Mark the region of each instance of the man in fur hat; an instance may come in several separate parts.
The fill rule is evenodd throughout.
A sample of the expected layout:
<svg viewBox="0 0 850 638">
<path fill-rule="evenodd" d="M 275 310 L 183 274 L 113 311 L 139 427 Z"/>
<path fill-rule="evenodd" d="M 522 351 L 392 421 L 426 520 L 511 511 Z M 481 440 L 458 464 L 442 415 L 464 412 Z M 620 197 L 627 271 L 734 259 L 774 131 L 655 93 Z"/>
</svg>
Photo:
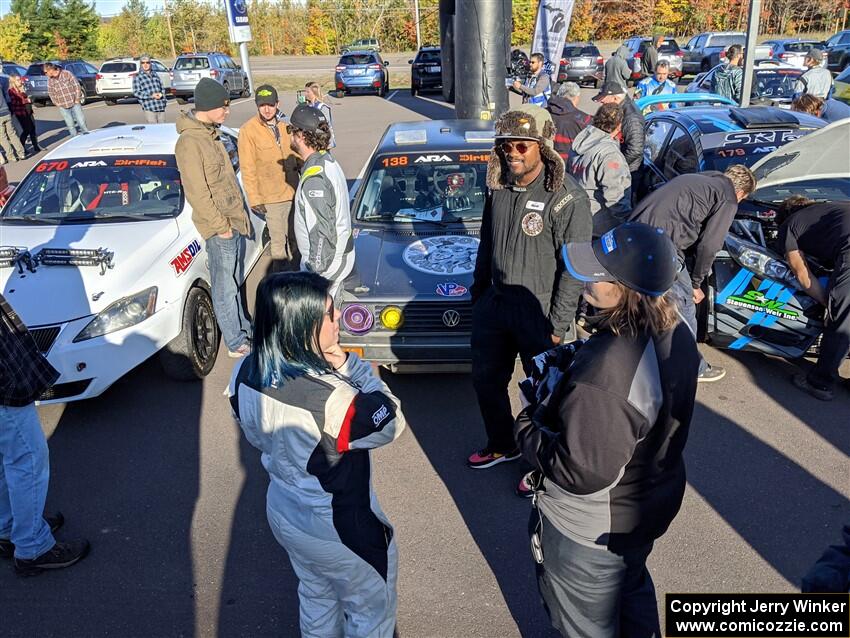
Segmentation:
<svg viewBox="0 0 850 638">
<path fill-rule="evenodd" d="M 480 242 L 471 292 L 474 305 L 472 339 L 473 382 L 488 436 L 487 446 L 468 457 L 468 466 L 478 469 L 517 459 L 520 455 L 513 437 L 513 422 L 508 389 L 518 353 L 526 372 L 530 374 L 531 358 L 563 340 L 575 316 L 582 284 L 566 271 L 561 255 L 562 246 L 569 242 L 590 241 L 592 228 L 589 200 L 583 189 L 565 172 L 564 163 L 553 147 L 554 127 L 550 114 L 539 106 L 527 104 L 502 115 L 496 123 L 496 145 L 491 154 L 487 175 L 488 194 L 483 214 Z"/>
</svg>

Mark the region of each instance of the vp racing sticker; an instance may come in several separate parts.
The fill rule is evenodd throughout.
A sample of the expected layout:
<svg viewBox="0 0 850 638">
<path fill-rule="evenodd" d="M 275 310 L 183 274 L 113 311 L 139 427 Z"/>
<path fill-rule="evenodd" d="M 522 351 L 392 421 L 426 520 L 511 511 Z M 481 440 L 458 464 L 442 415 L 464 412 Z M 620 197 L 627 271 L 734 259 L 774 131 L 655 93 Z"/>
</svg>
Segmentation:
<svg viewBox="0 0 850 638">
<path fill-rule="evenodd" d="M 474 271 L 476 257 L 479 244 L 478 238 L 459 235 L 442 235 L 418 240 L 405 247 L 403 254 L 403 259 L 406 264 L 413 269 L 427 274 L 444 275 L 449 274 L 453 275 L 470 274 Z"/>
<path fill-rule="evenodd" d="M 199 241 L 196 239 L 191 242 L 176 256 L 169 262 L 174 270 L 176 276 L 180 276 L 186 272 L 202 249 Z"/>
<path fill-rule="evenodd" d="M 544 221 L 541 215 L 537 212 L 529 212 L 521 219 L 521 226 L 523 231 L 526 235 L 534 237 L 538 235 L 543 231 L 544 225 Z"/>
<path fill-rule="evenodd" d="M 436 285 L 436 295 L 447 297 L 452 297 L 461 296 L 467 293 L 468 289 L 464 286 L 455 282 L 447 282 Z"/>
</svg>

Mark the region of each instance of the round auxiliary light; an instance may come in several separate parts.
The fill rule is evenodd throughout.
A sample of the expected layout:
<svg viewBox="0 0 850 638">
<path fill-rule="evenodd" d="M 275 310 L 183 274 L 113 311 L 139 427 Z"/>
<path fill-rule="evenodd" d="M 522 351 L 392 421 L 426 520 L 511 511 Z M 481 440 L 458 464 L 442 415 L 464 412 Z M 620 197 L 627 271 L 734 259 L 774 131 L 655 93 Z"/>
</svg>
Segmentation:
<svg viewBox="0 0 850 638">
<path fill-rule="evenodd" d="M 344 326 L 347 331 L 353 334 L 363 334 L 371 330 L 374 324 L 374 317 L 367 307 L 361 304 L 350 304 L 345 307 L 342 312 L 342 321 Z"/>
<path fill-rule="evenodd" d="M 388 329 L 392 330 L 396 330 L 402 326 L 404 320 L 402 309 L 396 306 L 387 306 L 380 312 L 380 319 L 383 326 Z"/>
</svg>

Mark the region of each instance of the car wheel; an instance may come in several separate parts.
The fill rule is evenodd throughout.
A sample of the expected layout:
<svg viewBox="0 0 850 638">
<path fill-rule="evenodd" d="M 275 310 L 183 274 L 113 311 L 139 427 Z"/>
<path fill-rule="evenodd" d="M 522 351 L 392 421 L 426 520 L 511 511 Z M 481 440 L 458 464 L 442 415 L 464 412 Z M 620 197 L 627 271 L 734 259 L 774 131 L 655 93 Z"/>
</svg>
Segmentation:
<svg viewBox="0 0 850 638">
<path fill-rule="evenodd" d="M 186 97 L 178 96 L 176 98 L 178 104 L 184 105 L 188 103 L 188 99 Z"/>
<path fill-rule="evenodd" d="M 204 288 L 193 287 L 187 296 L 183 312 L 181 333 L 165 346 L 159 353 L 160 363 L 166 375 L 176 380 L 191 381 L 203 379 L 213 368 L 216 360 L 220 338 L 220 334 L 210 296 Z"/>
<path fill-rule="evenodd" d="M 222 85 L 229 99 L 231 97 L 231 93 L 229 85 L 227 82 L 224 82 L 223 85 Z"/>
<path fill-rule="evenodd" d="M 250 97 L 251 93 L 249 86 L 246 83 L 243 90 L 240 95 L 240 97 L 245 98 L 246 98 Z"/>
<path fill-rule="evenodd" d="M 411 96 L 416 96 L 417 94 L 417 88 L 415 85 L 411 84 L 410 92 Z"/>
<path fill-rule="evenodd" d="M 82 105 L 86 104 L 87 98 L 85 87 L 81 84 L 80 87 L 81 96 L 80 100 L 80 104 Z"/>
</svg>

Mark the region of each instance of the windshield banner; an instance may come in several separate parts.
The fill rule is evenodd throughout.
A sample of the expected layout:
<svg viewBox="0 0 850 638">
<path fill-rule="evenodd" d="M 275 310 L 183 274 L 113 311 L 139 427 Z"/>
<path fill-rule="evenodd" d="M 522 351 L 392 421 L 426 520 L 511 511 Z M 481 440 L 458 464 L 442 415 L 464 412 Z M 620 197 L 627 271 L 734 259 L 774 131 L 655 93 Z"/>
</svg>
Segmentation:
<svg viewBox="0 0 850 638">
<path fill-rule="evenodd" d="M 533 40 L 532 53 L 542 53 L 545 59 L 544 71 L 550 75 L 554 74 L 557 70 L 569 27 L 574 4 L 574 0 L 542 0 L 539 4 Z"/>
</svg>

